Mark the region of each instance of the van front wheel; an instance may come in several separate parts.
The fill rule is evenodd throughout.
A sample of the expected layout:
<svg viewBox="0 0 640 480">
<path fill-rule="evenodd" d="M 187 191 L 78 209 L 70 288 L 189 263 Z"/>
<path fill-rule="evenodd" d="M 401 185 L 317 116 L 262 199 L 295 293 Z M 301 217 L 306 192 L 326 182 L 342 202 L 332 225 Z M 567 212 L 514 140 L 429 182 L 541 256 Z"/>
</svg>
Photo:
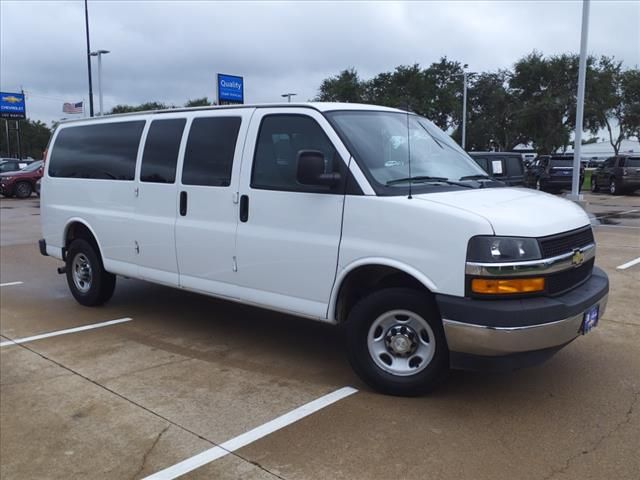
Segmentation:
<svg viewBox="0 0 640 480">
<path fill-rule="evenodd" d="M 76 239 L 71 243 L 66 256 L 66 275 L 68 285 L 76 301 L 85 306 L 98 306 L 103 304 L 111 298 L 114 292 L 116 279 L 114 275 L 106 271 L 99 255 L 91 244 L 83 239 Z"/>
<path fill-rule="evenodd" d="M 382 392 L 395 395 L 418 395 L 432 390 L 443 378 L 448 370 L 448 350 L 441 320 L 433 299 L 423 292 L 402 288 L 391 288 L 375 292 L 361 300 L 351 310 L 347 323 L 347 337 L 349 360 L 356 373 L 370 386 Z"/>
</svg>

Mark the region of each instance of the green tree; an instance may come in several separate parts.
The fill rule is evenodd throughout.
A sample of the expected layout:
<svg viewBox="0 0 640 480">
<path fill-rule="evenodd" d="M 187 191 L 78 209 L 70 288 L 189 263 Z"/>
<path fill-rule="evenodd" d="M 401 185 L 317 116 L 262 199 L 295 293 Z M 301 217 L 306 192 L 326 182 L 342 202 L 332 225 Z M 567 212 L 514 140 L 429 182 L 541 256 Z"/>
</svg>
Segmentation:
<svg viewBox="0 0 640 480">
<path fill-rule="evenodd" d="M 35 159 L 42 159 L 43 153 L 47 146 L 51 134 L 51 130 L 47 125 L 40 121 L 27 120 L 19 120 L 20 139 L 22 155 L 23 158 L 31 157 Z M 13 157 L 18 157 L 18 143 L 15 125 L 15 121 L 10 120 L 8 124 L 10 129 L 9 134 L 9 144 L 7 146 L 4 119 L 0 123 L 0 156 L 8 156 L 9 152 Z"/>
<path fill-rule="evenodd" d="M 595 135 L 600 129 L 605 129 L 608 134 L 608 139 L 617 155 L 623 139 L 638 135 L 640 128 L 640 70 L 636 69 L 623 70 L 622 63 L 610 57 L 603 56 L 594 65 L 593 74 L 587 80 L 587 93 L 585 101 L 585 127 Z"/>
<path fill-rule="evenodd" d="M 526 136 L 518 131 L 515 112 L 515 102 L 508 83 L 510 73 L 506 69 L 493 73 L 484 73 L 471 77 L 468 92 L 466 143 L 467 150 L 485 151 L 490 150 L 504 151 L 513 149 L 517 145 L 527 141 Z M 454 131 L 453 136 L 456 141 L 461 141 L 461 126 Z"/>
<path fill-rule="evenodd" d="M 207 97 L 201 97 L 203 98 L 192 99 L 188 100 L 185 104 L 184 106 L 188 108 L 190 107 L 209 106 L 213 104 Z"/>
<path fill-rule="evenodd" d="M 145 111 L 163 110 L 174 107 L 169 106 L 161 102 L 153 101 L 151 102 L 146 102 L 136 106 L 130 105 L 117 105 L 110 110 L 110 114 L 115 114 Z"/>
<path fill-rule="evenodd" d="M 563 54 L 546 58 L 540 53 L 535 51 L 515 63 L 509 84 L 515 103 L 518 107 L 515 117 L 516 130 L 524 132 L 528 140 L 532 142 L 538 153 L 552 153 L 560 149 L 566 149 L 570 142 L 570 137 L 575 125 L 576 97 L 578 70 L 578 55 Z M 594 62 L 591 57 L 588 61 L 588 66 Z"/>
<path fill-rule="evenodd" d="M 325 79 L 320 86 L 319 93 L 315 100 L 326 102 L 344 102 L 359 103 L 363 102 L 363 86 L 355 69 L 351 68 L 342 71 L 336 76 Z"/>
</svg>

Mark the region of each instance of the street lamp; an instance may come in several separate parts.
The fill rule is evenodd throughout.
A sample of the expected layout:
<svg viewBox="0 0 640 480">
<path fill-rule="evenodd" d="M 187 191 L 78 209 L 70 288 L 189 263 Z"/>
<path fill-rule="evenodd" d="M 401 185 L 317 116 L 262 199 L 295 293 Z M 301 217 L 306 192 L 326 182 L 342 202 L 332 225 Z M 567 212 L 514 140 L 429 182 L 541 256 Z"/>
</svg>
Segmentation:
<svg viewBox="0 0 640 480">
<path fill-rule="evenodd" d="M 89 54 L 92 56 L 98 56 L 98 80 L 99 102 L 99 115 L 102 116 L 103 114 L 103 103 L 102 82 L 102 78 L 101 55 L 111 53 L 106 50 L 98 50 Z"/>
<path fill-rule="evenodd" d="M 466 150 L 466 125 L 467 103 L 467 98 L 468 78 L 472 75 L 476 74 L 478 72 L 469 72 L 465 71 L 461 74 L 457 74 L 453 76 L 463 76 L 463 101 L 462 124 L 462 131 L 461 146 L 463 150 Z M 465 64 L 462 68 L 466 68 L 469 66 Z"/>
<path fill-rule="evenodd" d="M 288 98 L 288 103 L 292 102 L 291 101 L 291 97 L 298 95 L 295 93 L 286 93 L 281 95 L 284 99 L 284 97 Z"/>
</svg>

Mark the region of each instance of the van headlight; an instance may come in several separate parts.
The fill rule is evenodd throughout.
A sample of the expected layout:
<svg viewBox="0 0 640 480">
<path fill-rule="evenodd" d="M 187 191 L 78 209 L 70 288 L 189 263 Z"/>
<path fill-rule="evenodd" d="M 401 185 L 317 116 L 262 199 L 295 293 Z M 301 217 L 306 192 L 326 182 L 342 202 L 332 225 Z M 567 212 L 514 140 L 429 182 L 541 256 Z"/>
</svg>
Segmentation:
<svg viewBox="0 0 640 480">
<path fill-rule="evenodd" d="M 492 236 L 477 236 L 471 238 L 468 245 L 467 256 L 467 261 L 472 262 L 513 262 L 542 259 L 541 252 L 537 240 L 533 238 L 503 237 Z"/>
</svg>

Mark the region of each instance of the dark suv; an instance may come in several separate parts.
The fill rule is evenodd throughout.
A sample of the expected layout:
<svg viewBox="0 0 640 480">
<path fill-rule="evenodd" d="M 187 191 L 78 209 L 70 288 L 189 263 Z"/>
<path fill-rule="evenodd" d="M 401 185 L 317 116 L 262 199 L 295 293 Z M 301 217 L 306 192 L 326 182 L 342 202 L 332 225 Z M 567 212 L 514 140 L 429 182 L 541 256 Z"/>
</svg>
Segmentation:
<svg viewBox="0 0 640 480">
<path fill-rule="evenodd" d="M 524 164 L 522 155 L 518 153 L 502 152 L 468 152 L 475 162 L 492 177 L 510 186 L 522 186 L 524 183 Z"/>
<path fill-rule="evenodd" d="M 572 188 L 573 166 L 573 155 L 544 155 L 537 158 L 525 174 L 525 185 L 532 188 L 545 191 L 558 191 Z M 584 170 L 581 166 L 580 173 L 579 189 L 581 188 L 584 177 Z"/>
<path fill-rule="evenodd" d="M 640 155 L 636 154 L 623 154 L 618 156 L 610 157 L 604 162 L 592 173 L 591 182 L 591 191 L 596 192 L 600 189 L 607 189 L 609 193 L 615 195 L 620 194 L 626 191 L 630 192 L 640 189 Z"/>
</svg>

